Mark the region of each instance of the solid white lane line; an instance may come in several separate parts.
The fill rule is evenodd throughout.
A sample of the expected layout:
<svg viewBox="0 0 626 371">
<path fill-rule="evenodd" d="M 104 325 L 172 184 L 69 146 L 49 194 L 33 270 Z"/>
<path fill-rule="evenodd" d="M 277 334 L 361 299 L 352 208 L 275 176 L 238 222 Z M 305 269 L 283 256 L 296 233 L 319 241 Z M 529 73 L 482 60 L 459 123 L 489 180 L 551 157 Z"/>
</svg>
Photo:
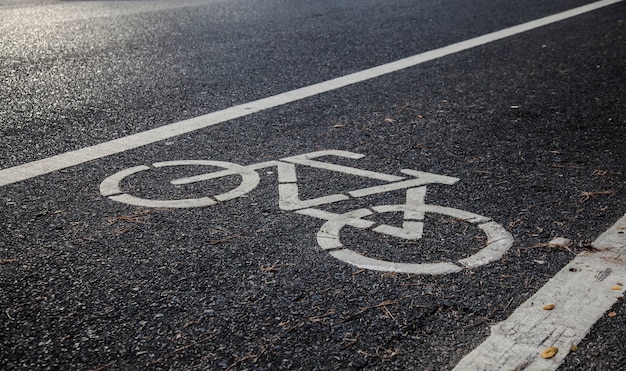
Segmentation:
<svg viewBox="0 0 626 371">
<path fill-rule="evenodd" d="M 570 351 L 572 345 L 577 345 L 586 335 L 594 324 L 623 295 L 626 282 L 626 214 L 596 240 L 591 245 L 598 250 L 581 253 L 565 267 L 534 295 L 514 311 L 508 319 L 494 326 L 491 330 L 491 335 L 482 344 L 461 360 L 454 370 L 462 371 L 473 370 L 556 370 Z M 547 359 L 542 358 L 541 352 L 550 347 L 554 347 L 559 350 L 554 357 Z M 543 308 L 551 304 L 555 305 L 553 309 L 549 310 Z"/>
<path fill-rule="evenodd" d="M 119 153 L 231 120 L 249 115 L 266 109 L 279 106 L 364 81 L 482 45 L 576 16 L 623 1 L 624 0 L 603 0 L 505 29 L 416 55 L 393 62 L 344 76 L 229 108 L 131 135 L 92 146 L 9 168 L 0 171 L 0 186 L 7 185 L 48 173 Z"/>
</svg>

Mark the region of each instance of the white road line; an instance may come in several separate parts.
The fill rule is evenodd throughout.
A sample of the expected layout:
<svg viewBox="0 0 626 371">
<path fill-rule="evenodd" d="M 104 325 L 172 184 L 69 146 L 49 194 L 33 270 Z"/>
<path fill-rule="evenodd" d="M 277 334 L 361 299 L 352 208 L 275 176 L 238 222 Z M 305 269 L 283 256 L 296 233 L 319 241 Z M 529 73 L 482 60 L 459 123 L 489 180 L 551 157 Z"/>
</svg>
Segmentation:
<svg viewBox="0 0 626 371">
<path fill-rule="evenodd" d="M 0 171 L 0 186 L 11 184 L 62 169 L 74 166 L 146 145 L 252 114 L 263 110 L 293 102 L 377 77 L 479 46 L 573 17 L 617 3 L 624 0 L 603 0 L 556 14 L 457 43 L 344 76 L 229 108 L 131 135 L 92 146 L 9 168 Z"/>
<path fill-rule="evenodd" d="M 623 295 L 626 282 L 626 214 L 592 244 L 596 251 L 582 252 L 534 295 L 514 311 L 509 318 L 493 327 L 489 338 L 464 358 L 454 369 L 459 371 L 474 370 L 556 370 L 570 351 L 572 345 L 577 345 L 586 335 L 597 320 Z M 540 353 L 550 347 L 555 347 L 558 351 L 554 357 L 545 360 Z M 549 304 L 555 305 L 553 309 L 547 310 Z"/>
</svg>

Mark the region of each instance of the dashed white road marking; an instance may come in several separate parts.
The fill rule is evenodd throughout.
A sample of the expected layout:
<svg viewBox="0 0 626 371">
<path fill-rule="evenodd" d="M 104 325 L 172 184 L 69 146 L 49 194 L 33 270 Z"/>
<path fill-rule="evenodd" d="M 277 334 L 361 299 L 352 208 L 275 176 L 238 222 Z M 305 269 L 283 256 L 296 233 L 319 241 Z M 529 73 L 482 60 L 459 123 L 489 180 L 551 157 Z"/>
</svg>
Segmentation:
<svg viewBox="0 0 626 371">
<path fill-rule="evenodd" d="M 603 0 L 515 26 L 419 54 L 358 72 L 344 76 L 229 108 L 131 135 L 92 146 L 72 151 L 5 169 L 0 171 L 0 186 L 7 185 L 119 153 L 208 127 L 274 107 L 286 104 L 361 82 L 469 49 L 567 19 L 623 1 L 624 0 Z"/>
<path fill-rule="evenodd" d="M 459 371 L 476 370 L 556 370 L 570 351 L 572 345 L 577 345 L 586 335 L 597 320 L 623 295 L 626 282 L 626 214 L 591 244 L 596 250 L 581 253 L 567 265 L 534 295 L 514 311 L 510 318 L 492 327 L 490 337 L 465 357 L 454 369 Z M 549 359 L 542 358 L 540 353 L 551 346 L 559 350 L 555 356 Z M 553 307 L 550 311 L 543 308 Z"/>
</svg>

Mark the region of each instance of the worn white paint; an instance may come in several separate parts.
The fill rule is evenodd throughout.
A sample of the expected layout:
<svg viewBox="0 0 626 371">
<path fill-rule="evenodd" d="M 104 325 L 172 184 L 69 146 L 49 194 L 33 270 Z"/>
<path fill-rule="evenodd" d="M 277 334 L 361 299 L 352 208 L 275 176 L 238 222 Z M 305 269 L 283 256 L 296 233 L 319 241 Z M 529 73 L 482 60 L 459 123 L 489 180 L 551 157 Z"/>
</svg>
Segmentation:
<svg viewBox="0 0 626 371">
<path fill-rule="evenodd" d="M 120 171 L 106 178 L 100 185 L 100 192 L 112 200 L 138 206 L 168 208 L 204 207 L 243 196 L 258 186 L 260 179 L 257 170 L 276 166 L 278 173 L 279 208 L 325 220 L 316 237 L 321 249 L 330 252 L 332 256 L 351 264 L 369 269 L 420 274 L 440 274 L 456 272 L 464 268 L 472 268 L 486 264 L 500 258 L 512 246 L 513 238 L 503 227 L 487 218 L 470 212 L 425 203 L 427 184 L 436 183 L 453 184 L 460 179 L 451 177 L 412 170 L 401 170 L 405 174 L 416 178 L 407 180 L 403 177 L 314 160 L 316 158 L 330 156 L 358 159 L 364 155 L 346 151 L 325 150 L 285 158 L 280 161 L 271 161 L 245 166 L 223 161 L 193 160 L 158 162 L 150 166 L 137 166 Z M 345 247 L 340 240 L 340 232 L 343 227 L 349 226 L 361 229 L 372 228 L 375 232 L 407 240 L 422 239 L 425 213 L 436 213 L 450 216 L 464 222 L 476 224 L 488 237 L 487 245 L 475 254 L 460 260 L 458 265 L 449 262 L 433 263 L 398 263 L 365 257 Z M 206 166 L 224 169 L 194 176 L 174 179 L 170 183 L 175 185 L 195 183 L 232 175 L 240 175 L 241 183 L 231 191 L 207 197 L 173 200 L 158 200 L 144 199 L 124 193 L 120 185 L 126 177 L 145 171 L 173 166 Z M 342 194 L 333 194 L 310 199 L 300 199 L 299 194 L 296 164 L 382 181 L 393 182 Z M 348 200 L 352 197 L 363 197 L 406 188 L 405 204 L 383 205 L 373 206 L 369 209 L 359 209 L 340 214 L 313 208 L 315 207 Z M 403 213 L 404 219 L 401 226 L 379 224 L 362 218 L 378 213 L 398 212 Z"/>
<path fill-rule="evenodd" d="M 120 182 L 125 178 L 134 174 L 141 171 L 149 170 L 150 167 L 143 165 L 128 168 L 120 171 L 108 177 L 102 181 L 99 188 L 100 192 L 103 196 L 107 196 L 118 195 L 123 193 L 119 186 Z"/>
<path fill-rule="evenodd" d="M 279 207 L 283 210 L 295 210 L 317 206 L 323 205 L 340 201 L 349 200 L 348 196 L 341 194 L 335 194 L 311 199 L 301 200 L 298 194 L 298 187 L 296 183 L 281 183 L 279 186 Z"/>
<path fill-rule="evenodd" d="M 567 265 L 534 295 L 514 311 L 508 319 L 492 327 L 490 336 L 480 345 L 459 362 L 454 369 L 459 371 L 474 370 L 556 370 L 570 351 L 572 345 L 576 345 L 583 339 L 600 317 L 604 315 L 624 292 L 623 288 L 626 283 L 626 214 L 591 244 L 597 251 L 586 251 L 580 254 Z M 539 353 L 549 347 L 558 347 L 558 352 L 552 359 L 543 359 Z M 554 309 L 548 311 L 542 308 L 548 304 L 554 304 Z"/>
<path fill-rule="evenodd" d="M 233 189 L 227 192 L 210 197 L 206 197 L 172 200 L 156 200 L 140 198 L 123 192 L 120 185 L 124 178 L 135 174 L 142 171 L 147 171 L 153 168 L 143 165 L 125 169 L 106 178 L 100 185 L 100 191 L 102 195 L 107 196 L 112 200 L 132 205 L 144 207 L 167 208 L 180 208 L 203 207 L 214 205 L 218 201 L 225 201 L 240 197 L 257 187 L 260 181 L 258 173 L 250 168 L 229 162 L 206 160 L 182 160 L 180 161 L 171 161 L 154 163 L 152 167 L 156 169 L 165 167 L 182 166 L 201 166 L 220 167 L 226 169 L 224 170 L 187 178 L 180 179 L 170 182 L 174 184 L 186 184 L 230 175 L 237 174 L 241 177 L 241 183 Z"/>
<path fill-rule="evenodd" d="M 410 240 L 416 240 L 422 238 L 424 225 L 422 221 L 426 215 L 421 207 L 425 205 L 426 186 L 407 189 L 405 205 L 384 205 L 372 207 L 375 212 L 389 212 L 400 211 L 404 213 L 404 221 L 401 228 L 383 224 L 372 229 L 376 232 Z"/>
<path fill-rule="evenodd" d="M 416 274 L 446 274 L 460 271 L 464 268 L 473 268 L 490 263 L 500 258 L 513 245 L 513 238 L 503 227 L 494 222 L 482 223 L 490 219 L 479 215 L 460 210 L 433 205 L 425 205 L 419 206 L 414 209 L 406 205 L 382 205 L 371 208 L 378 213 L 389 212 L 405 212 L 409 210 L 416 212 L 431 212 L 451 216 L 470 223 L 480 223 L 478 227 L 485 232 L 488 238 L 487 245 L 471 256 L 458 261 L 459 265 L 447 262 L 435 263 L 399 263 L 366 257 L 345 247 L 340 241 L 340 231 L 343 226 L 355 224 L 353 220 L 344 220 L 337 218 L 325 223 L 318 234 L 318 242 L 333 249 L 331 255 L 339 259 L 361 268 L 382 271 L 389 271 Z M 376 226 L 373 230 L 380 233 L 410 240 L 416 240 L 421 238 L 423 226 L 422 222 L 404 222 L 402 228 L 385 225 Z"/>
<path fill-rule="evenodd" d="M 437 263 L 404 263 L 384 261 L 367 257 L 360 254 L 352 250 L 346 249 L 340 249 L 338 250 L 330 251 L 331 256 L 355 266 L 361 268 L 370 270 L 394 272 L 425 275 L 437 275 L 455 273 L 464 269 L 452 263 L 441 262 Z"/>
<path fill-rule="evenodd" d="M 278 183 L 293 183 L 297 182 L 297 175 L 295 165 L 293 164 L 282 162 L 278 162 L 277 168 L 278 174 Z"/>
<path fill-rule="evenodd" d="M 513 236 L 508 232 L 499 224 L 493 221 L 490 221 L 477 225 L 488 237 L 487 244 L 483 249 L 471 256 L 457 261 L 463 266 L 469 268 L 473 268 L 490 263 L 501 258 L 513 244 Z"/>
<path fill-rule="evenodd" d="M 327 250 L 334 257 L 361 268 L 380 271 L 388 271 L 415 274 L 446 274 L 460 271 L 465 268 L 473 268 L 490 263 L 500 258 L 513 245 L 513 237 L 500 225 L 483 216 L 466 211 L 434 205 L 428 205 L 424 203 L 426 191 L 426 187 L 407 189 L 406 203 L 394 205 L 380 205 L 372 207 L 372 211 L 365 209 L 360 209 L 344 214 L 337 214 L 315 209 L 309 209 L 299 210 L 298 213 L 326 220 L 318 232 L 317 237 L 318 243 L 323 250 Z M 419 240 L 422 236 L 424 225 L 422 221 L 426 212 L 448 215 L 463 221 L 475 224 L 486 234 L 488 239 L 486 246 L 476 253 L 458 261 L 459 265 L 449 262 L 427 263 L 400 263 L 367 257 L 348 248 L 341 243 L 340 236 L 341 229 L 346 226 L 350 226 L 361 229 L 373 227 L 372 231 L 408 240 Z M 375 212 L 379 213 L 392 212 L 403 212 L 405 217 L 402 227 L 391 226 L 386 224 L 376 225 L 372 222 L 360 219 L 371 215 Z"/>
<path fill-rule="evenodd" d="M 365 156 L 363 155 L 347 151 L 333 150 L 325 150 L 280 159 L 290 163 L 302 165 L 351 175 L 390 182 L 402 180 L 405 178 L 404 177 L 355 168 L 331 163 L 313 160 L 313 158 L 316 158 L 324 156 L 332 156 L 353 159 L 359 159 Z"/>
<path fill-rule="evenodd" d="M 339 248 L 343 249 L 344 248 L 338 238 L 341 228 L 347 225 L 362 229 L 368 228 L 374 225 L 374 222 L 362 219 L 361 218 L 372 214 L 371 210 L 363 209 L 358 209 L 342 214 L 334 214 L 331 216 L 327 212 L 326 215 L 322 215 L 309 209 L 309 211 L 305 210 L 298 211 L 300 214 L 318 217 L 322 216 L 327 220 L 318 231 L 317 238 L 318 243 L 323 250 L 330 250 Z"/>
<path fill-rule="evenodd" d="M 441 176 L 441 178 L 447 178 L 454 179 L 454 181 L 440 181 L 439 179 L 432 177 L 422 177 L 415 179 L 411 179 L 398 182 L 392 183 L 360 189 L 348 192 L 353 197 L 362 197 L 403 189 L 421 186 L 427 184 L 441 183 L 446 184 L 452 184 L 459 180 L 455 178 Z M 429 175 L 436 175 L 434 174 L 428 174 Z"/>
<path fill-rule="evenodd" d="M 174 185 L 179 185 L 188 184 L 205 181 L 231 175 L 239 174 L 236 170 L 227 169 L 221 171 L 211 172 L 206 174 L 202 174 L 194 176 L 181 178 L 172 180 L 170 183 Z M 284 164 L 277 161 L 268 161 L 245 166 L 251 170 L 258 170 L 266 168 L 271 167 L 279 166 Z"/>
</svg>

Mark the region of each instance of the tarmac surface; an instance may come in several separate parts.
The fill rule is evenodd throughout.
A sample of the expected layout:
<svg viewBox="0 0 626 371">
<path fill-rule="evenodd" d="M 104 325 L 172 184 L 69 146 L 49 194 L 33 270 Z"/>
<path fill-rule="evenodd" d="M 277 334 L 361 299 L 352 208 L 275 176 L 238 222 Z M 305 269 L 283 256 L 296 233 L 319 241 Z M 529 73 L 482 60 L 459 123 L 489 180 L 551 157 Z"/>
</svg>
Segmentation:
<svg viewBox="0 0 626 371">
<path fill-rule="evenodd" d="M 626 5 L 621 3 L 339 89 L 12 184 L 0 187 L 0 355 L 2 369 L 410 369 L 449 370 L 490 335 L 490 328 L 507 317 L 579 253 L 592 250 L 590 243 L 626 213 L 625 151 L 626 147 Z M 0 171 L 352 73 L 584 5 L 588 1 L 449 1 L 349 1 L 296 4 L 285 1 L 187 1 L 172 3 L 161 1 L 0 1 Z M 176 187 L 170 180 L 207 172 L 196 166 L 153 167 L 158 162 L 184 160 L 226 161 L 246 166 L 324 150 L 340 150 L 365 155 L 359 159 L 325 157 L 320 160 L 400 177 L 406 168 L 460 179 L 455 184 L 428 184 L 424 202 L 487 216 L 511 234 L 514 244 L 496 261 L 450 274 L 434 275 L 378 271 L 357 267 L 335 257 L 317 242 L 324 220 L 280 207 L 280 186 L 296 183 L 301 201 L 386 183 L 324 168 L 296 165 L 297 183 L 286 181 L 280 167 L 257 169 L 259 184 L 241 197 L 198 208 L 141 207 L 120 202 L 100 193 L 101 182 L 117 172 L 140 165 L 151 166 L 122 179 L 120 192 L 151 200 L 198 198 L 225 193 L 240 185 L 240 174 Z M 487 236 L 475 223 L 430 211 L 421 220 L 424 227 L 420 240 L 409 240 L 349 226 L 340 230 L 344 248 L 369 257 L 393 262 L 454 263 L 485 248 Z M 560 366 L 559 370 L 616 369 L 625 366 L 626 307 L 620 299 Z M 405 188 L 315 207 L 335 214 L 406 202 Z M 398 210 L 362 217 L 374 223 L 401 226 L 408 216 Z M 556 236 L 571 240 L 568 246 L 549 245 Z"/>
</svg>

